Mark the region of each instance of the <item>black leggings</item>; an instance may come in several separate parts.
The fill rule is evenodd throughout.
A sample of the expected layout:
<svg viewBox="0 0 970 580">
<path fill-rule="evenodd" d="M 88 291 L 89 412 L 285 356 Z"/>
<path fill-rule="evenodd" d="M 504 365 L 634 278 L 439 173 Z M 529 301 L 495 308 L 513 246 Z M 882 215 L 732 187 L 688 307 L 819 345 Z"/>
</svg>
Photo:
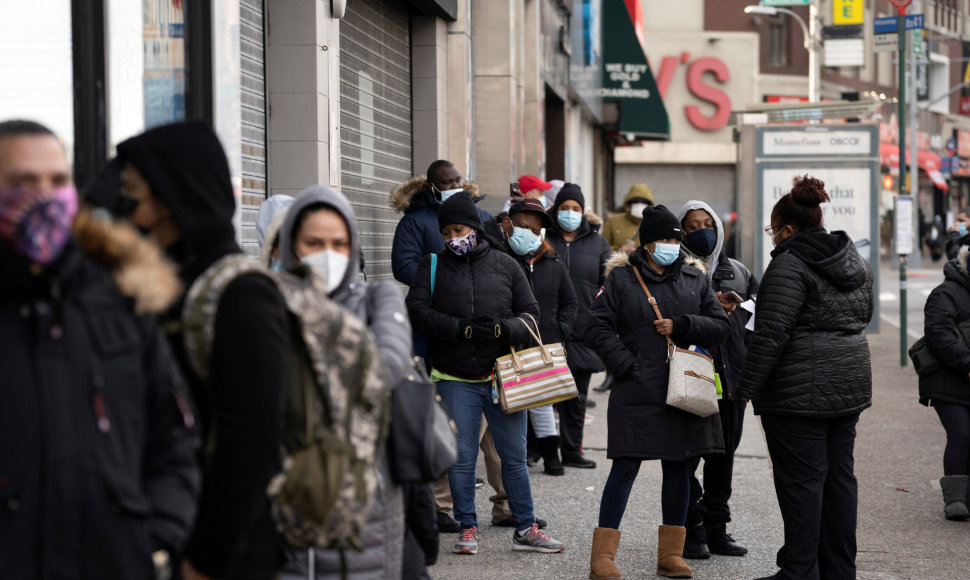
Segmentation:
<svg viewBox="0 0 970 580">
<path fill-rule="evenodd" d="M 970 406 L 958 404 L 939 402 L 934 401 L 933 405 L 947 434 L 947 441 L 944 454 L 944 475 L 948 476 L 955 475 L 970 475 L 970 425 Z"/>
<path fill-rule="evenodd" d="M 621 458 L 613 460 L 613 464 L 602 494 L 599 516 L 599 527 L 618 529 L 627 504 L 632 487 L 640 468 L 641 460 Z M 663 473 L 662 492 L 662 516 L 664 525 L 684 526 L 686 518 L 690 491 L 690 476 L 689 461 L 675 461 L 661 460 Z"/>
</svg>

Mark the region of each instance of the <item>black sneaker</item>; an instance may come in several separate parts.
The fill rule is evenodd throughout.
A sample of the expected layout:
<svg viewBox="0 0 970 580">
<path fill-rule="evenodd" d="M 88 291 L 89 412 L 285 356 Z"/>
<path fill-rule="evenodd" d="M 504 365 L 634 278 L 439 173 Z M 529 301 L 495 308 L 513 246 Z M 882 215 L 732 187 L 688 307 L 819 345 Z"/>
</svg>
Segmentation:
<svg viewBox="0 0 970 580">
<path fill-rule="evenodd" d="M 737 543 L 730 535 L 726 533 L 726 524 L 721 524 L 712 526 L 707 529 L 707 543 L 709 550 L 712 554 L 731 556 L 742 556 L 748 553 L 748 549 Z"/>
<path fill-rule="evenodd" d="M 595 400 L 591 399 L 587 399 L 585 403 L 586 408 L 595 408 L 597 404 Z"/>
<path fill-rule="evenodd" d="M 485 482 L 482 478 L 476 477 L 476 486 L 475 484 L 476 489 L 483 487 Z"/>
<path fill-rule="evenodd" d="M 491 525 L 498 527 L 515 527 L 514 518 L 511 516 L 506 519 L 498 522 L 493 521 Z M 547 522 L 543 519 L 535 517 L 535 521 L 539 528 L 539 529 L 543 529 L 547 527 Z"/>
<path fill-rule="evenodd" d="M 704 525 L 698 524 L 687 528 L 682 557 L 686 559 L 707 559 L 711 557 L 711 553 L 708 548 L 706 541 L 706 529 Z"/>
<path fill-rule="evenodd" d="M 445 512 L 437 512 L 437 522 L 439 533 L 459 533 L 462 529 L 460 523 Z"/>
<path fill-rule="evenodd" d="M 596 462 L 586 458 L 582 455 L 579 456 L 563 460 L 562 463 L 565 467 L 569 467 L 587 469 L 596 469 Z"/>
</svg>

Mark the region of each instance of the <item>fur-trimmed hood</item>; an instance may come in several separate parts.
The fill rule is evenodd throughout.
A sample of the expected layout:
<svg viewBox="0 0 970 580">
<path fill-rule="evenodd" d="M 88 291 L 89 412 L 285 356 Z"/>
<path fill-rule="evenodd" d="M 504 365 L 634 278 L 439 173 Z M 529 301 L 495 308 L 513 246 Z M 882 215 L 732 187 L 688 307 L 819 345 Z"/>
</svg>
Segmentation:
<svg viewBox="0 0 970 580">
<path fill-rule="evenodd" d="M 593 226 L 602 226 L 604 220 L 590 208 L 585 211 L 584 216 L 589 224 Z"/>
<path fill-rule="evenodd" d="M 126 222 L 112 219 L 106 215 L 83 208 L 78 214 L 73 225 L 73 234 L 84 254 L 110 272 L 120 292 L 134 301 L 135 315 L 158 314 L 165 312 L 181 294 L 182 288 L 176 266 L 167 258 L 159 247 L 139 234 L 132 225 Z"/>
<path fill-rule="evenodd" d="M 392 192 L 390 205 L 393 209 L 399 212 L 405 213 L 412 209 L 412 203 L 418 195 L 423 194 L 430 197 L 429 185 L 426 176 L 422 175 L 411 179 L 399 186 Z M 477 201 L 484 198 L 485 194 L 481 194 L 476 184 L 469 182 L 464 182 L 461 186 L 470 193 L 473 199 Z"/>
<path fill-rule="evenodd" d="M 631 266 L 629 255 L 622 251 L 616 251 L 611 256 L 606 265 L 605 274 L 607 278 L 611 272 L 617 268 Z M 706 273 L 706 265 L 700 260 L 682 253 L 684 257 L 684 264 L 692 266 L 701 271 Z"/>
</svg>

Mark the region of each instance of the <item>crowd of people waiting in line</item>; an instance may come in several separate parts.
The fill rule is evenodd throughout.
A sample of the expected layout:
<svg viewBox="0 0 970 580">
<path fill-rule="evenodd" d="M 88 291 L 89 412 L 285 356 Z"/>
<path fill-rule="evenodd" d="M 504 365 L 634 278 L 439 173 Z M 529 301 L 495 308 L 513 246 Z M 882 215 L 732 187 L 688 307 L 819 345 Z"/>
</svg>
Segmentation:
<svg viewBox="0 0 970 580">
<path fill-rule="evenodd" d="M 278 509 L 267 492 L 292 459 L 285 454 L 293 408 L 283 388 L 304 329 L 273 277 L 246 269 L 206 303 L 201 301 L 240 252 L 232 220 L 236 205 L 226 156 L 212 129 L 199 121 L 157 127 L 117 145 L 117 155 L 79 197 L 60 141 L 46 128 L 29 120 L 0 122 L 0 342 L 4 374 L 0 412 L 0 576 L 7 578 L 148 578 L 161 569 L 174 578 L 422 578 L 438 556 L 439 533 L 457 533 L 453 553 L 475 555 L 480 537 L 475 501 L 477 452 L 483 450 L 494 526 L 512 528 L 511 549 L 554 554 L 566 549 L 537 515 L 528 466 L 540 460 L 547 475 L 597 467 L 582 451 L 590 376 L 605 370 L 610 374 L 607 457 L 611 462 L 591 540 L 590 578 L 620 578 L 615 562 L 627 500 L 643 460 L 660 460 L 663 472 L 657 575 L 692 578 L 687 560 L 748 552 L 727 531 L 734 451 L 738 448 L 746 403 L 752 401 L 765 429 L 785 531 L 776 578 L 854 578 L 857 491 L 853 468 L 854 425 L 871 400 L 869 349 L 863 332 L 873 312 L 872 273 L 844 232 L 827 232 L 821 223 L 825 184 L 805 175 L 773 208 L 766 231 L 776 249 L 761 281 L 723 251 L 726 230 L 713 207 L 697 199 L 671 212 L 643 184 L 631 187 L 620 212 L 601 223 L 578 185 L 520 176 L 520 194 L 498 218 L 478 207 L 484 196 L 450 161 L 439 161 L 391 193 L 391 206 L 402 213 L 391 249 L 394 279 L 407 287 L 405 298 L 394 281 L 366 281 L 358 223 L 347 197 L 325 186 L 311 186 L 294 198 L 276 194 L 264 203 L 258 221 L 264 271 L 310 272 L 325 284 L 319 290 L 370 329 L 373 340 L 347 350 L 340 376 L 376 348 L 389 391 L 420 356 L 457 431 L 457 462 L 437 482 L 398 484 L 390 474 L 387 453 L 357 479 L 374 491 L 352 549 L 336 545 L 297 550 L 278 535 Z M 506 415 L 497 404 L 492 377 L 495 359 L 532 340 L 523 318 L 534 318 L 544 342 L 563 342 L 579 396 L 559 404 Z M 666 405 L 668 342 L 710 352 L 723 392 L 715 414 L 704 418 Z M 970 318 L 966 248 L 947 271 L 965 295 L 938 308 L 947 325 Z M 932 392 L 949 435 L 967 429 L 966 402 Z M 198 303 L 210 309 L 202 367 L 188 312 Z M 960 449 L 947 447 L 946 480 L 959 479 L 966 494 L 966 442 Z M 943 394 L 970 372 L 970 352 L 940 340 L 965 367 L 939 384 Z M 748 330 L 751 311 L 739 305 L 757 299 L 754 331 Z"/>
</svg>

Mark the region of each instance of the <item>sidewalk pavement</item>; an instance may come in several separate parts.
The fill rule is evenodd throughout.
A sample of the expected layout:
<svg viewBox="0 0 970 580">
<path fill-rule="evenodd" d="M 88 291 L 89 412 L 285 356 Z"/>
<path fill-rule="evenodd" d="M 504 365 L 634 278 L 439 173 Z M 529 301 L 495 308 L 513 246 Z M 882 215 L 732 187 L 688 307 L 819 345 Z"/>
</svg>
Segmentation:
<svg viewBox="0 0 970 580">
<path fill-rule="evenodd" d="M 874 406 L 861 415 L 856 448 L 856 472 L 859 483 L 858 579 L 963 578 L 970 576 L 970 524 L 944 520 L 938 480 L 942 473 L 942 457 L 945 435 L 934 412 L 918 404 L 916 376 L 911 367 L 900 368 L 898 333 L 889 325 L 881 333 L 869 335 L 873 369 Z M 456 537 L 442 534 L 438 564 L 430 569 L 433 579 L 484 578 L 587 578 L 592 531 L 597 522 L 599 502 L 611 463 L 606 458 L 606 409 L 609 395 L 590 392 L 599 405 L 588 413 L 595 418 L 585 431 L 586 455 L 598 463 L 596 470 L 567 469 L 565 477 L 544 476 L 540 465 L 530 469 L 536 514 L 550 522 L 546 533 L 568 545 L 560 554 L 513 553 L 510 529 L 490 527 L 490 488 L 487 484 L 476 493 L 481 539 L 477 556 L 461 556 L 450 553 Z M 770 464 L 760 422 L 748 406 L 742 442 L 736 458 L 732 502 L 733 519 L 728 531 L 750 551 L 745 557 L 715 556 L 708 560 L 691 560 L 695 578 L 748 579 L 774 574 L 776 553 L 783 543 L 783 529 L 772 481 Z M 622 536 L 616 562 L 625 578 L 655 578 L 657 530 L 660 520 L 661 469 L 658 460 L 643 463 L 621 527 Z M 594 375 L 592 386 L 603 379 Z M 479 474 L 486 473 L 480 460 Z"/>
</svg>

